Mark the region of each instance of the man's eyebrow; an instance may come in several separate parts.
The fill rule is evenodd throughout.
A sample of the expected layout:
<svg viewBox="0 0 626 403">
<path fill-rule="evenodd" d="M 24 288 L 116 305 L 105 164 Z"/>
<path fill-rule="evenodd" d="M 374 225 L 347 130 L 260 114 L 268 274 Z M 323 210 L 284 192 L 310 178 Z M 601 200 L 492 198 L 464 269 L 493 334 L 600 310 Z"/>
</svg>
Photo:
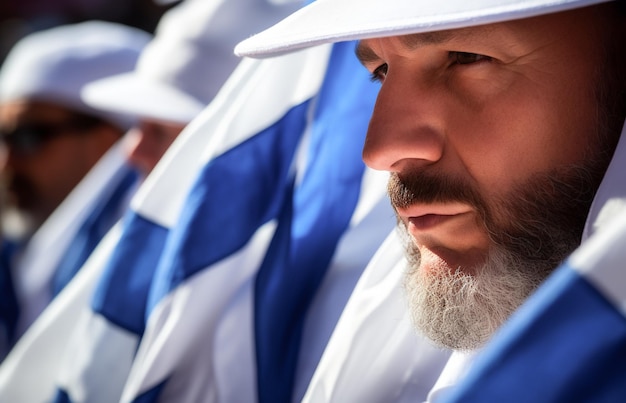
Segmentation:
<svg viewBox="0 0 626 403">
<path fill-rule="evenodd" d="M 400 42 L 408 49 L 413 49 L 428 45 L 439 45 L 451 41 L 451 40 L 460 36 L 459 31 L 445 30 L 443 31 L 439 31 L 415 34 L 404 35 L 399 37 Z"/>
<path fill-rule="evenodd" d="M 431 45 L 444 43 L 459 35 L 454 31 L 447 30 L 445 31 L 441 31 L 404 35 L 398 36 L 400 42 L 408 49 L 414 49 L 426 45 Z M 359 42 L 355 50 L 355 53 L 358 59 L 364 64 L 380 60 L 380 57 L 368 46 L 362 42 Z"/>
<path fill-rule="evenodd" d="M 359 41 L 355 49 L 355 54 L 359 61 L 363 64 L 371 63 L 380 59 L 376 53 L 368 46 Z"/>
<path fill-rule="evenodd" d="M 397 37 L 401 44 L 409 50 L 413 50 L 428 45 L 440 45 L 460 38 L 471 41 L 478 39 L 483 39 L 489 36 L 494 29 L 489 26 L 482 26 L 469 29 L 464 29 L 446 30 L 422 33 L 403 35 Z M 355 50 L 356 57 L 364 64 L 370 62 L 380 61 L 380 57 L 367 45 L 359 42 Z"/>
</svg>

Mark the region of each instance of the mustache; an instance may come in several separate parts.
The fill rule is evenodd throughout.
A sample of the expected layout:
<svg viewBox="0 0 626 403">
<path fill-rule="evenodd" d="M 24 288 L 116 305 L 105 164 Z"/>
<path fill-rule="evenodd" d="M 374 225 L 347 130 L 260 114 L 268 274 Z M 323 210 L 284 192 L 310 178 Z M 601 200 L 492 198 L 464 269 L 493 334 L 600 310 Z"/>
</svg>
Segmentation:
<svg viewBox="0 0 626 403">
<path fill-rule="evenodd" d="M 413 171 L 405 173 L 391 173 L 388 183 L 387 190 L 391 203 L 394 208 L 403 208 L 420 203 L 435 203 L 458 202 L 466 203 L 472 205 L 479 211 L 485 211 L 485 204 L 481 196 L 470 184 L 457 178 L 438 174 L 436 175 Z"/>
</svg>

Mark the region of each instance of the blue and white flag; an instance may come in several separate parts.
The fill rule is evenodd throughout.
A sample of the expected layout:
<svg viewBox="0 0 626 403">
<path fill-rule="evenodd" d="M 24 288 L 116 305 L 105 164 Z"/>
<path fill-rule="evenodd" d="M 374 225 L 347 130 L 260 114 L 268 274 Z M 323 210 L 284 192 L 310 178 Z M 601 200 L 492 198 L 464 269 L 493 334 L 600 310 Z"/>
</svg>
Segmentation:
<svg viewBox="0 0 626 403">
<path fill-rule="evenodd" d="M 360 154 L 377 89 L 354 57 L 352 43 L 314 48 L 290 55 L 261 61 L 245 60 L 241 66 L 249 71 L 239 77 L 239 98 L 228 103 L 221 111 L 214 105 L 217 123 L 210 131 L 211 140 L 203 159 L 206 163 L 188 197 L 182 215 L 167 240 L 148 303 L 148 322 L 122 400 L 141 402 L 158 400 L 183 402 L 264 401 L 290 401 L 302 395 L 332 328 L 360 273 L 395 222 L 385 195 L 385 178 L 365 170 Z"/>
<path fill-rule="evenodd" d="M 626 211 L 607 228 L 593 236 L 559 268 L 517 313 L 477 360 L 473 369 L 465 380 L 458 387 L 447 402 L 586 402 L 611 403 L 625 401 L 626 392 Z"/>
<path fill-rule="evenodd" d="M 209 143 L 213 147 L 228 143 L 230 139 L 217 139 L 213 127 L 219 125 L 222 119 L 235 119 L 237 114 L 228 115 L 229 105 L 239 105 L 246 100 L 240 90 L 252 76 L 252 66 L 241 66 L 226 84 L 223 91 L 206 110 L 185 128 L 144 183 L 132 201 L 131 210 L 124 219 L 124 227 L 118 244 L 103 264 L 102 273 L 90 304 L 72 333 L 71 348 L 67 348 L 56 382 L 58 387 L 56 402 L 72 401 L 112 402 L 118 401 L 144 329 L 147 299 L 153 276 L 170 230 L 178 221 L 184 206 L 186 197 L 204 163 L 202 157 Z M 222 138 L 226 134 L 222 129 Z"/>
<path fill-rule="evenodd" d="M 95 285 L 102 271 L 102 263 L 110 254 L 119 239 L 120 228 L 117 224 L 104 237 L 76 276 L 48 306 L 20 339 L 0 366 L 0 402 L 50 402 L 56 390 L 56 380 L 66 349 L 71 351 L 74 347 L 69 341 L 70 335 L 79 322 L 92 296 Z M 35 388 L 33 385 L 33 379 L 37 379 Z"/>
<path fill-rule="evenodd" d="M 257 392 L 254 317 L 266 318 L 253 312 L 255 279 L 261 265 L 271 272 L 268 255 L 288 259 L 275 229 L 307 239 L 308 225 L 319 223 L 317 240 L 306 250 L 322 260 L 310 270 L 302 272 L 301 290 L 290 296 L 290 284 L 279 293 L 286 297 L 284 305 L 298 306 L 294 301 L 304 296 L 295 319 L 297 332 L 294 351 L 283 372 L 303 374 L 284 388 L 289 396 L 294 386 L 302 394 L 345 301 L 366 263 L 395 221 L 385 196 L 384 178 L 365 170 L 359 155 L 377 89 L 354 57 L 351 43 L 336 48 L 329 71 L 334 80 L 324 80 L 332 48 L 328 46 L 266 61 L 244 60 L 208 109 L 186 128 L 133 200 L 133 213 L 125 219 L 125 228 L 95 294 L 91 312 L 86 314 L 75 334 L 58 381 L 57 401 L 116 401 L 134 358 L 133 369 L 124 400 L 134 400 L 171 397 L 177 401 L 256 401 Z M 323 215 L 329 207 L 319 207 L 321 200 L 342 211 L 339 216 Z M 318 235 L 334 223 L 339 223 L 333 236 Z M 283 359 L 282 350 L 272 352 L 270 342 L 267 358 Z M 292 230 L 290 223 L 292 210 L 294 222 L 304 222 Z M 155 267 L 160 267 L 148 298 Z M 266 254 L 270 242 L 279 247 Z M 312 346 L 299 352 L 301 342 Z M 144 321 L 150 313 L 148 329 Z M 141 340 L 137 358 L 133 356 Z"/>
<path fill-rule="evenodd" d="M 70 400 L 65 385 L 73 385 L 72 400 L 110 402 L 118 399 L 138 343 L 138 330 L 143 327 L 145 300 L 154 269 L 150 266 L 146 274 L 141 269 L 151 260 L 156 264 L 167 230 L 162 229 L 173 224 L 177 218 L 174 213 L 178 212 L 176 203 L 181 205 L 198 169 L 197 161 L 206 140 L 198 136 L 195 144 L 190 140 L 187 144 L 189 158 L 177 163 L 179 177 L 164 182 L 171 193 L 168 197 L 154 200 L 163 206 L 165 213 L 158 216 L 158 220 L 149 220 L 140 215 L 140 210 L 134 208 L 123 221 L 125 226 L 122 231 L 122 223 L 109 232 L 78 274 L 58 295 L 23 337 L 0 367 L 0 400 L 39 402 L 61 401 Z M 113 289 L 119 288 L 119 296 L 125 298 L 126 305 L 117 305 L 118 310 L 107 316 L 92 308 L 95 289 L 106 290 L 107 284 L 101 277 L 108 278 L 112 275 L 122 275 L 134 273 L 133 279 L 113 285 Z M 152 176 L 143 184 L 149 189 L 155 181 Z M 129 318 L 138 318 L 135 327 L 130 327 L 135 323 L 119 321 Z M 37 388 L 28 387 L 33 376 L 37 379 Z M 135 265 L 131 258 L 137 259 L 143 266 Z M 134 238 L 140 241 L 133 244 L 126 240 Z M 118 268 L 115 263 L 121 258 L 123 263 Z M 119 161 L 124 162 L 124 156 L 119 152 Z M 127 249 L 130 244 L 140 249 Z M 156 247 L 156 257 L 153 250 L 149 246 Z M 143 291 L 144 297 L 137 293 Z M 128 303 L 129 295 L 132 301 Z"/>
</svg>

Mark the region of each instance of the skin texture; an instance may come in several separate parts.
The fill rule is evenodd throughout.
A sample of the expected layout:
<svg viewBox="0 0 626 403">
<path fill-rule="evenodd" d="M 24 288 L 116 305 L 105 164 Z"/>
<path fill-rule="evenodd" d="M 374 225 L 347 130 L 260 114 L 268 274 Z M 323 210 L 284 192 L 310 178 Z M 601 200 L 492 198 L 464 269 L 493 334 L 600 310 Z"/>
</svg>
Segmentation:
<svg viewBox="0 0 626 403">
<path fill-rule="evenodd" d="M 129 162 L 139 170 L 144 177 L 148 175 L 156 165 L 163 155 L 185 126 L 185 124 L 173 123 L 145 119 L 127 133 L 125 141 L 125 149 Z"/>
<path fill-rule="evenodd" d="M 7 187 L 8 204 L 29 215 L 36 228 L 44 221 L 102 156 L 120 137 L 123 132 L 108 124 L 103 123 L 84 129 L 66 129 L 58 131 L 53 137 L 43 142 L 31 152 L 23 153 L 4 143 L 0 147 L 1 173 Z M 9 131 L 16 127 L 35 124 L 63 124 L 76 114 L 69 109 L 51 103 L 25 100 L 7 103 L 0 107 L 0 129 Z"/>
<path fill-rule="evenodd" d="M 578 245 L 588 210 L 612 154 L 624 117 L 624 109 L 609 117 L 599 112 L 616 99 L 603 100 L 606 84 L 598 73 L 607 63 L 606 49 L 597 45 L 614 39 L 620 25 L 607 8 L 598 7 L 503 23 L 425 34 L 362 40 L 356 54 L 375 79 L 382 83 L 362 154 L 367 166 L 391 172 L 389 191 L 402 230 L 406 232 L 411 267 L 406 281 L 417 326 L 438 344 L 455 349 L 478 348 L 553 268 Z"/>
</svg>

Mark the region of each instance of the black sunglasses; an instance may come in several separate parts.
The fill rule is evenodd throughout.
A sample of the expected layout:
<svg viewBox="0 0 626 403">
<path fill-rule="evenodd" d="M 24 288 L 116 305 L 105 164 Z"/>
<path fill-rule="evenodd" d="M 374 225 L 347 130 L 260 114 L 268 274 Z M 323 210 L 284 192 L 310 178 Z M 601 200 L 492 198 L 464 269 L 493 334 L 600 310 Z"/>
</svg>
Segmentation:
<svg viewBox="0 0 626 403">
<path fill-rule="evenodd" d="M 0 128 L 0 141 L 13 151 L 20 154 L 27 155 L 36 153 L 43 145 L 54 138 L 66 133 L 81 133 L 103 123 L 100 119 L 87 116 L 69 119 L 63 122 L 49 123 L 42 122 L 26 123 L 15 127 L 11 130 L 7 130 Z"/>
</svg>

